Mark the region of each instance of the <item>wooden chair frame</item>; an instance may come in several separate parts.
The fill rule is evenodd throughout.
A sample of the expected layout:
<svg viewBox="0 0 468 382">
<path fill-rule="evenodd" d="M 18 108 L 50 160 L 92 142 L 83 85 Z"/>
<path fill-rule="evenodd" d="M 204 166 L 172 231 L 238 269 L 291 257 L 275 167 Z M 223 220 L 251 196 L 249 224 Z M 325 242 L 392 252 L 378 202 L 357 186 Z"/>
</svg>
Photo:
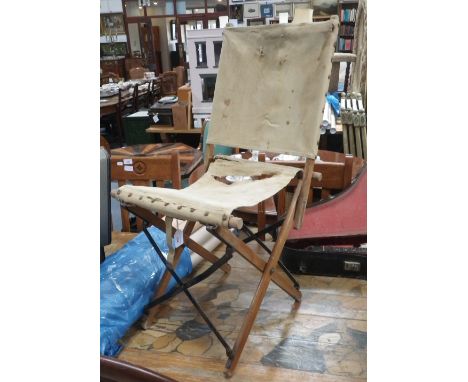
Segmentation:
<svg viewBox="0 0 468 382">
<path fill-rule="evenodd" d="M 363 161 L 350 155 L 346 155 L 323 150 L 319 150 L 318 153 L 322 161 L 316 162 L 314 166 L 314 171 L 311 184 L 311 189 L 320 189 L 321 193 L 320 200 L 329 198 L 332 190 L 342 190 L 351 185 L 352 179 L 363 165 Z M 256 206 L 239 209 L 234 212 L 235 216 L 241 217 L 245 221 L 256 222 L 259 231 L 263 230 L 267 224 L 271 224 L 277 221 L 279 216 L 283 215 L 286 202 L 285 194 L 281 193 L 277 197 L 276 201 L 271 200 L 263 201 Z M 297 167 L 303 167 L 302 162 L 292 161 L 278 161 L 273 163 Z M 307 206 L 311 206 L 312 202 L 313 192 L 309 192 Z M 265 162 L 265 153 L 259 153 L 259 160 Z M 292 181 L 288 187 L 289 193 L 295 186 L 295 181 Z M 272 232 L 274 239 L 277 232 Z M 270 206 L 270 210 L 266 211 L 268 206 Z M 260 239 L 265 240 L 264 235 Z"/>
<path fill-rule="evenodd" d="M 230 377 L 237 365 L 271 280 L 294 299 L 296 309 L 301 301 L 302 294 L 299 289 L 299 284 L 279 260 L 290 230 L 294 224 L 300 227 L 305 209 L 313 173 L 314 160 L 307 159 L 303 170 L 298 172 L 292 181 L 295 185 L 295 190 L 289 207 L 276 223 L 255 234 L 246 227 L 241 227 L 247 236 L 243 241 L 228 228 L 221 226 L 206 226 L 209 232 L 226 244 L 227 248 L 225 255 L 219 258 L 190 238 L 191 234 L 196 222 L 188 220 L 183 231 L 184 243 L 175 250 L 172 264 L 168 262 L 146 228 L 143 226 L 143 231 L 155 249 L 161 260 L 166 266 L 166 270 L 154 295 L 153 301 L 148 304 L 146 308 L 147 315 L 142 324 L 144 329 L 151 326 L 160 308 L 160 304 L 180 292 L 185 293 L 204 320 L 225 348 L 228 359 L 226 363 L 225 376 Z M 189 291 L 190 287 L 210 276 L 216 269 L 220 268 L 227 273 L 231 270 L 228 262 L 234 252 L 238 253 L 262 274 L 254 296 L 237 338 L 233 347 L 229 346 L 203 311 Z M 174 271 L 180 259 L 182 252 L 185 246 L 213 264 L 205 271 L 188 281 L 183 282 Z M 166 232 L 166 224 L 161 214 L 154 214 L 147 210 L 137 206 L 125 205 L 124 209 L 161 230 Z M 281 226 L 277 239 L 271 251 L 259 238 L 263 234 L 279 227 Z M 270 255 L 268 261 L 264 261 L 247 243 L 256 240 Z M 166 291 L 172 275 L 178 285 L 173 291 Z M 214 153 L 214 146 L 208 143 L 207 148 L 208 153 Z M 207 163 L 214 161 L 212 154 L 207 159 Z M 173 227 L 170 234 L 176 234 Z"/>
<path fill-rule="evenodd" d="M 119 187 L 129 183 L 139 186 L 152 186 L 151 182 L 155 181 L 158 187 L 164 187 L 165 180 L 171 180 L 173 188 L 178 189 L 182 189 L 179 153 L 175 151 L 169 155 L 159 155 L 156 157 L 132 156 L 132 163 L 133 171 L 126 171 L 122 161 L 127 157 L 119 155 L 111 155 L 111 180 L 118 182 Z M 121 207 L 122 231 L 130 232 L 130 227 L 129 214 L 127 209 Z M 143 220 L 137 216 L 136 223 L 138 232 L 143 230 Z"/>
<path fill-rule="evenodd" d="M 231 145 L 260 150 L 275 147 L 289 153 L 299 153 L 307 157 L 305 165 L 296 171 L 283 171 L 296 186 L 288 207 L 277 208 L 284 213 L 277 222 L 254 234 L 242 224 L 242 219 L 232 216 L 231 210 L 218 219 L 203 219 L 198 211 L 196 216 L 184 211 L 176 212 L 172 209 L 182 210 L 184 201 L 171 204 L 169 196 L 166 209 L 162 205 L 166 203 L 162 198 L 150 198 L 140 203 L 131 199 L 141 192 L 130 187 L 117 190 L 113 195 L 124 203 L 125 209 L 165 232 L 171 249 L 170 240 L 176 231 L 171 224 L 172 218 L 164 220 L 159 211 L 169 211 L 174 216 L 188 217 L 182 234 L 183 244 L 170 252 L 167 260 L 147 229 L 142 229 L 166 268 L 153 300 L 146 307 L 147 316 L 144 327 L 151 325 L 161 303 L 178 293 L 182 292 L 187 296 L 203 319 L 225 348 L 228 359 L 226 363 L 225 376 L 230 377 L 237 366 L 270 282 L 275 283 L 295 301 L 294 306 L 298 306 L 302 297 L 297 281 L 282 266 L 279 260 L 292 227 L 300 228 L 303 220 L 314 170 L 316 147 L 310 140 L 319 131 L 310 128 L 310 123 L 299 124 L 304 140 L 281 140 L 289 132 L 285 129 L 269 143 L 257 140 L 252 141 L 248 135 L 250 128 L 242 119 L 236 119 L 236 113 L 245 109 L 246 102 L 230 102 L 230 98 L 223 100 L 224 95 L 231 97 L 230 87 L 235 83 L 228 66 L 220 66 L 216 95 L 220 97 L 214 106 L 211 120 L 224 127 L 210 131 L 210 138 L 205 153 L 205 170 L 214 160 L 214 143 Z M 228 261 L 236 251 L 260 272 L 260 280 L 234 345 L 230 346 L 218 331 L 189 291 L 190 287 L 210 276 L 215 270 L 220 268 L 229 273 Z M 300 109 L 307 115 L 306 119 L 315 124 L 320 118 L 319 104 L 323 105 L 323 95 L 328 85 L 326 80 L 332 65 L 327 61 L 332 54 L 339 21 L 335 15 L 328 22 L 291 26 L 285 35 L 286 25 L 266 30 L 269 34 L 297 42 L 295 37 L 303 36 L 302 44 L 294 44 L 294 55 L 302 54 L 298 49 L 310 51 L 312 57 L 318 58 L 317 71 L 308 72 L 310 78 L 323 77 L 303 92 L 319 101 L 313 108 Z M 250 49 L 255 52 L 258 62 L 263 61 L 262 67 L 276 59 L 277 55 L 264 54 L 263 42 L 269 41 L 258 34 L 256 39 L 250 39 L 255 31 L 249 28 L 236 28 L 225 31 L 221 63 L 238 58 L 241 64 L 252 58 L 237 54 L 237 46 L 243 38 L 252 42 Z M 174 271 L 185 247 L 195 252 L 213 264 L 208 269 L 188 280 L 182 281 Z M 220 259 L 190 238 L 193 229 L 196 223 L 195 219 L 216 223 L 204 224 L 207 230 L 227 245 L 226 252 Z M 279 227 L 279 233 L 271 251 L 260 239 L 261 235 Z M 266 261 L 246 244 L 253 240 L 257 241 L 270 256 Z M 232 232 L 231 228 L 243 229 L 248 238 L 241 239 Z M 230 110 L 234 116 L 223 125 L 223 110 Z M 305 33 L 326 33 L 318 40 L 310 39 Z M 170 291 L 166 291 L 171 276 L 176 280 L 176 287 Z M 275 187 L 275 193 L 284 195 L 287 180 L 282 179 L 282 191 Z M 236 138 L 225 133 L 228 129 L 238 127 Z M 148 208 L 149 203 L 160 202 L 162 207 Z M 286 113 L 296 121 L 296 110 Z M 288 98 L 291 102 L 296 98 L 292 89 Z M 250 165 L 238 161 L 239 170 Z M 289 54 L 291 50 L 284 45 L 283 54 Z M 295 60 L 289 60 L 291 68 L 303 66 L 294 65 Z M 272 90 L 267 86 L 261 91 L 266 94 Z M 261 172 L 262 165 L 256 164 L 254 168 Z M 123 202 L 138 203 L 145 208 Z M 249 82 L 251 90 L 256 86 L 253 82 Z M 252 195 L 252 204 L 259 200 Z M 119 196 L 125 189 L 129 192 Z M 265 171 L 270 167 L 265 163 Z M 163 77 L 162 92 L 165 85 Z M 200 190 L 198 198 L 203 196 Z M 196 199 L 187 203 L 196 203 Z M 265 200 L 268 193 L 263 193 Z"/>
</svg>

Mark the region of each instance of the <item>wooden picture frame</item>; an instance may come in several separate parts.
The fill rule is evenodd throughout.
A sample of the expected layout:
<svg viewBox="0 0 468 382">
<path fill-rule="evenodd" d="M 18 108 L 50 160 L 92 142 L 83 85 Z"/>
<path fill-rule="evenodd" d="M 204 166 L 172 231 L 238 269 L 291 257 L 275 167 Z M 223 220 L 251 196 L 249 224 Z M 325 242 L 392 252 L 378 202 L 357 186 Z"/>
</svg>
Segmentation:
<svg viewBox="0 0 468 382">
<path fill-rule="evenodd" d="M 244 3 L 243 13 L 243 17 L 244 19 L 255 18 L 259 18 L 260 16 L 260 10 L 259 3 Z"/>
<path fill-rule="evenodd" d="M 101 14 L 100 19 L 100 27 L 101 35 L 104 35 L 110 32 L 120 34 L 125 34 L 125 25 L 123 15 L 123 13 L 114 13 L 110 14 Z"/>
<path fill-rule="evenodd" d="M 293 16 L 292 3 L 275 3 L 274 6 L 274 15 L 277 19 L 279 17 L 279 13 L 287 12 L 288 13 L 288 17 L 292 17 Z"/>
<path fill-rule="evenodd" d="M 338 0 L 313 0 L 311 6 L 314 10 L 314 16 L 326 16 L 337 15 L 338 13 Z"/>
</svg>

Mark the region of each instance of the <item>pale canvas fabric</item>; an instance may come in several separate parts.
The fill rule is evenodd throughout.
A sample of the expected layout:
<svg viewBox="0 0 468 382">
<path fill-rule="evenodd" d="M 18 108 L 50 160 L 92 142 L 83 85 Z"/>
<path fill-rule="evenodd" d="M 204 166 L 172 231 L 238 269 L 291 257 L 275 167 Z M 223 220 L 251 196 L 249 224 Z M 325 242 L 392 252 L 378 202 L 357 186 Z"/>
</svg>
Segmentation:
<svg viewBox="0 0 468 382">
<path fill-rule="evenodd" d="M 113 191 L 112 195 L 120 201 L 126 204 L 138 206 L 153 212 L 158 212 L 179 219 L 195 221 L 199 221 L 204 224 L 227 226 L 230 215 L 234 209 L 244 206 L 253 206 L 278 192 L 285 187 L 300 169 L 276 164 L 250 161 L 223 156 L 219 156 L 210 166 L 207 172 L 195 183 L 187 188 L 181 190 L 127 185 Z M 226 184 L 215 178 L 229 176 L 249 177 L 265 175 L 269 178 L 254 180 L 247 180 Z"/>
<path fill-rule="evenodd" d="M 228 28 L 224 30 L 223 44 L 213 103 L 211 122 L 207 142 L 211 143 L 315 158 L 317 152 L 322 114 L 331 71 L 331 61 L 338 32 L 338 18 L 334 15 L 330 21 L 313 23 L 272 25 L 241 28 Z"/>
<path fill-rule="evenodd" d="M 308 24 L 294 24 L 226 29 L 216 87 L 211 124 L 207 141 L 211 143 L 315 158 L 320 134 L 319 130 L 331 66 L 331 60 L 338 27 L 337 17 L 333 17 L 331 21 Z M 125 204 L 134 205 L 178 219 L 196 221 L 210 225 L 228 226 L 230 215 L 235 208 L 255 205 L 282 190 L 298 172 L 297 168 L 225 157 L 219 157 L 209 168 L 208 172 L 194 184 L 183 190 L 135 186 L 123 186 L 111 194 Z M 259 177 L 267 175 L 264 179 L 239 181 L 228 185 L 217 179 L 227 176 Z"/>
</svg>

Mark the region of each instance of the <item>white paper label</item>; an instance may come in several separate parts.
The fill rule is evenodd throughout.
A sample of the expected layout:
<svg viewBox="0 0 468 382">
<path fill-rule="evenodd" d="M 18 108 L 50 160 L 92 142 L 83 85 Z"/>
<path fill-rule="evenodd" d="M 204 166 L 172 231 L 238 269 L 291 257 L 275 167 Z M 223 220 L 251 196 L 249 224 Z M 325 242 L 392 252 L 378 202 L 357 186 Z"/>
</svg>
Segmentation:
<svg viewBox="0 0 468 382">
<path fill-rule="evenodd" d="M 125 167 L 124 165 L 124 171 L 133 172 L 133 166 L 126 165 Z"/>
<path fill-rule="evenodd" d="M 132 163 L 133 163 L 131 158 L 127 159 L 123 159 L 123 163 L 126 165 L 132 165 Z"/>
<path fill-rule="evenodd" d="M 174 235 L 173 240 L 173 248 L 176 248 L 182 245 L 184 240 L 183 239 L 183 231 L 178 229 L 177 229 Z"/>
<path fill-rule="evenodd" d="M 123 166 L 123 162 L 117 162 L 118 167 L 119 166 Z"/>
<path fill-rule="evenodd" d="M 156 123 L 159 121 L 158 114 L 156 114 L 153 116 L 153 120 L 155 124 Z"/>
</svg>

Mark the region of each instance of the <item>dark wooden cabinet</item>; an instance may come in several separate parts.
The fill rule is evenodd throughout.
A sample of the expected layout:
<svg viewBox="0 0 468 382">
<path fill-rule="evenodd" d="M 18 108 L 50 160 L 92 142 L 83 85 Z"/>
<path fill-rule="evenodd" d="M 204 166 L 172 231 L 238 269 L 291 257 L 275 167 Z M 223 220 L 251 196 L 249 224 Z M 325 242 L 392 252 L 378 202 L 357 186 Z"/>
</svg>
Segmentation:
<svg viewBox="0 0 468 382">
<path fill-rule="evenodd" d="M 102 59 L 100 63 L 100 66 L 102 70 L 102 75 L 106 75 L 105 74 L 110 72 L 116 74 L 121 78 L 125 78 L 125 67 L 124 60 L 123 58 L 121 59 Z"/>
</svg>

